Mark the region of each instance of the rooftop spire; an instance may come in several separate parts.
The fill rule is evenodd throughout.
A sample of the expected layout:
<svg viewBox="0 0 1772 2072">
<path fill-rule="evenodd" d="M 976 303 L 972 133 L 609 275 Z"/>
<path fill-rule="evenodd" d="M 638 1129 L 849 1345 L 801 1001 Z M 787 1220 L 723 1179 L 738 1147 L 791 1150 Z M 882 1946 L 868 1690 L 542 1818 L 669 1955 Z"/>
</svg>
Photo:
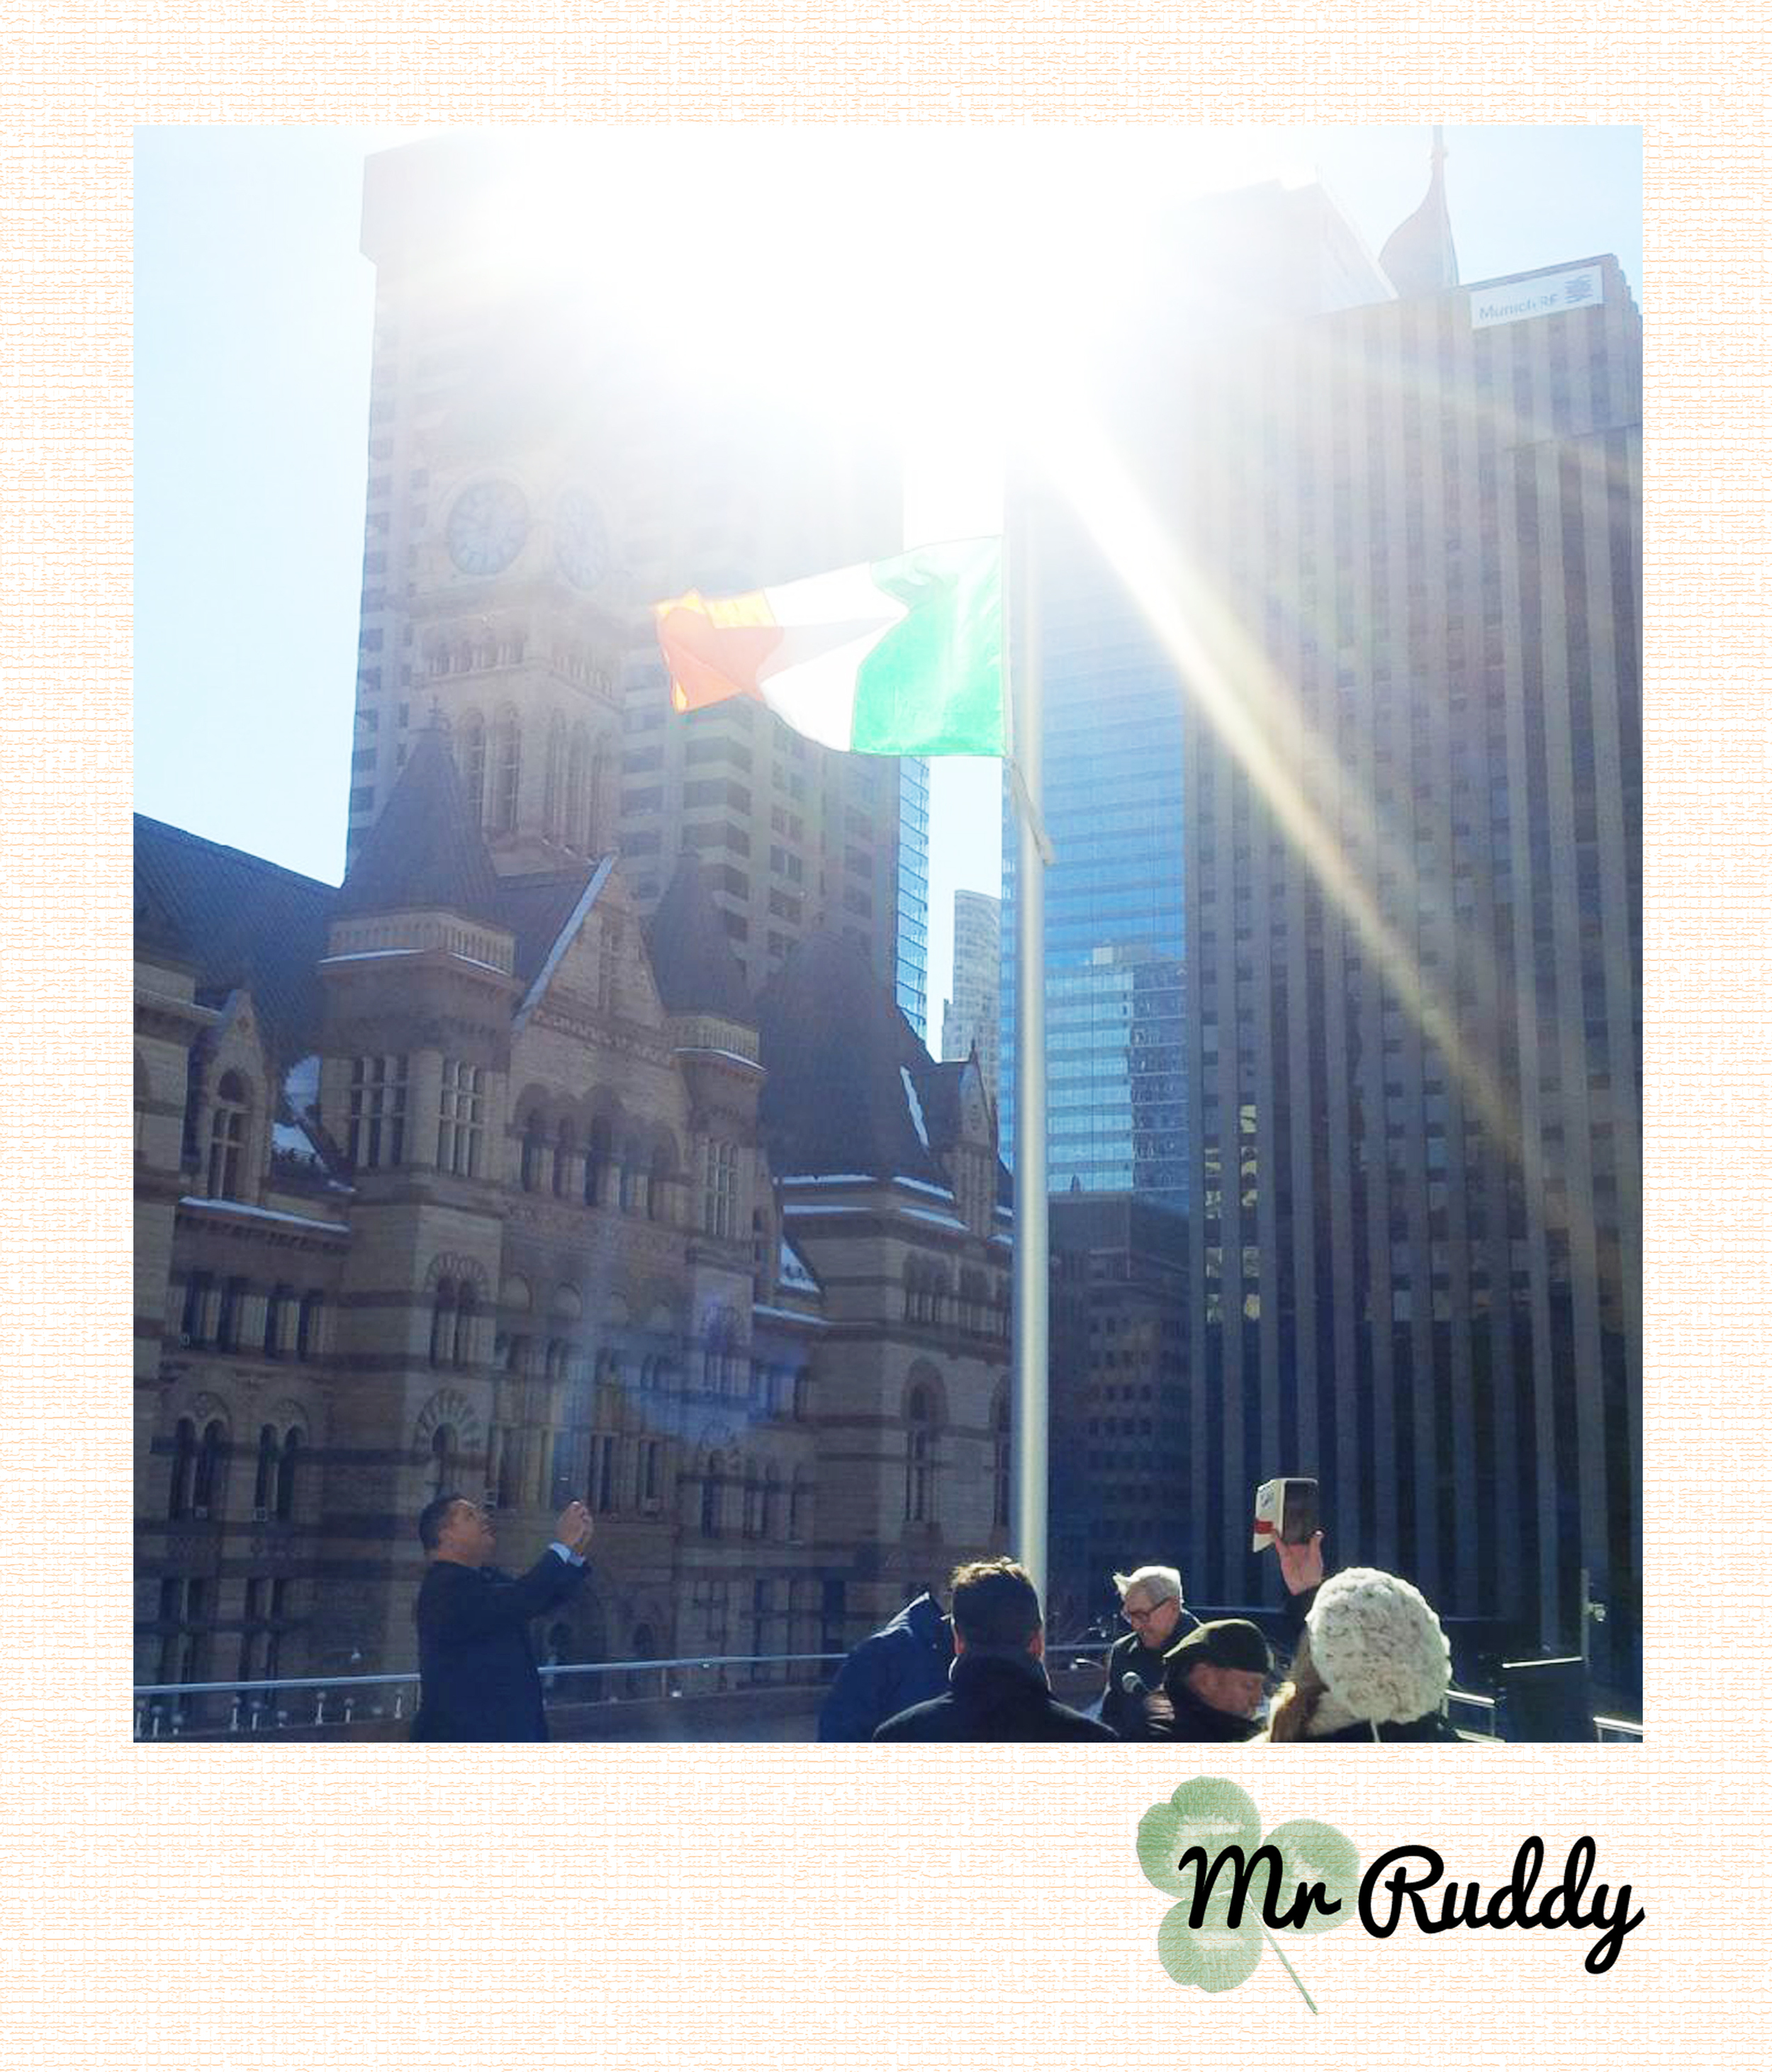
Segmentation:
<svg viewBox="0 0 1772 2072">
<path fill-rule="evenodd" d="M 459 783 L 445 723 L 435 709 L 430 722 L 414 736 L 409 759 L 381 816 L 373 826 L 338 893 L 334 911 L 340 915 L 435 907 L 485 920 L 495 915 L 498 882 L 484 843 Z"/>
<path fill-rule="evenodd" d="M 1433 125 L 1428 188 L 1421 205 L 1387 239 L 1379 255 L 1380 265 L 1400 297 L 1434 294 L 1458 285 L 1458 267 L 1444 191 L 1444 166 L 1447 155 L 1442 125 Z"/>
</svg>

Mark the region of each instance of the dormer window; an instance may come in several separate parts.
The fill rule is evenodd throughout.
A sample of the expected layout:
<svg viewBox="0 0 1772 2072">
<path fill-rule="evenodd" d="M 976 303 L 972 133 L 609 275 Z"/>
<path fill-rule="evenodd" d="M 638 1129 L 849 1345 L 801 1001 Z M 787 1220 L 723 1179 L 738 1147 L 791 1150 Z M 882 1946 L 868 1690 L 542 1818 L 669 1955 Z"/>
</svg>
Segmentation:
<svg viewBox="0 0 1772 2072">
<path fill-rule="evenodd" d="M 229 1071 L 221 1077 L 212 1120 L 208 1158 L 207 1193 L 212 1198 L 238 1199 L 243 1171 L 245 1141 L 250 1096 L 247 1083 L 238 1072 Z"/>
</svg>

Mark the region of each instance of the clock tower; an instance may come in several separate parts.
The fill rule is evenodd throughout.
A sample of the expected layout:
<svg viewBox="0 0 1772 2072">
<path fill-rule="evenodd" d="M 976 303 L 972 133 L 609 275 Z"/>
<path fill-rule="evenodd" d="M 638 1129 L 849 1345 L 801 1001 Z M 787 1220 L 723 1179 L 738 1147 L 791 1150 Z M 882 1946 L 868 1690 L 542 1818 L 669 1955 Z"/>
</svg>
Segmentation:
<svg viewBox="0 0 1772 2072">
<path fill-rule="evenodd" d="M 446 423 L 437 433 L 427 524 L 417 546 L 410 605 L 414 689 L 447 723 L 464 789 L 501 874 L 550 870 L 614 849 L 620 721 L 618 686 L 627 602 L 611 550 L 615 522 L 608 496 L 581 445 L 493 449 Z"/>
</svg>

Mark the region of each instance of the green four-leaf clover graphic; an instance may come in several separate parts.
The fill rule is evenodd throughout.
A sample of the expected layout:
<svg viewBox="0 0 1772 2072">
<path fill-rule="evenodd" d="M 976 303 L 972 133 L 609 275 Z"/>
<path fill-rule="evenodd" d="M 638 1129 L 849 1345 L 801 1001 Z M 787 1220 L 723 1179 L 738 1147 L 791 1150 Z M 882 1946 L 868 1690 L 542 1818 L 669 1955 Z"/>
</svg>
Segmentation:
<svg viewBox="0 0 1772 2072">
<path fill-rule="evenodd" d="M 1164 1916 L 1157 1932 L 1159 1959 L 1172 1979 L 1209 1992 L 1224 1992 L 1244 1982 L 1259 1963 L 1264 1934 L 1313 2012 L 1316 2005 L 1267 1929 L 1270 1923 L 1283 1933 L 1313 1934 L 1342 1926 L 1353 1918 L 1360 1866 L 1355 1847 L 1340 1831 L 1311 1819 L 1284 1822 L 1262 1839 L 1260 1815 L 1251 1795 L 1230 1780 L 1197 1776 L 1181 1786 L 1168 1802 L 1150 1807 L 1138 1824 L 1137 1854 L 1144 1877 L 1160 1890 L 1181 1901 Z M 1226 1849 L 1239 1852 L 1212 1878 L 1203 1904 L 1198 1904 L 1198 1886 Z M 1234 1872 L 1239 1864 L 1250 1867 L 1241 1906 Z M 1201 1852 L 1182 1872 L 1180 1862 L 1191 1848 Z M 1274 1853 L 1249 1865 L 1258 1847 Z"/>
</svg>

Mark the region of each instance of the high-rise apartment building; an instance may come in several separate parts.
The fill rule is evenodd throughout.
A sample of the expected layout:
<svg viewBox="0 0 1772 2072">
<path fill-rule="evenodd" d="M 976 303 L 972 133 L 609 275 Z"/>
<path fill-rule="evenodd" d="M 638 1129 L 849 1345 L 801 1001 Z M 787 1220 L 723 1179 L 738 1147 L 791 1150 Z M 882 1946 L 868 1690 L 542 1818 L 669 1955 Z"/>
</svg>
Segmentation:
<svg viewBox="0 0 1772 2072">
<path fill-rule="evenodd" d="M 1499 282 L 1395 296 L 1369 267 L 1304 267 L 1325 299 L 1260 308 L 1259 283 L 1288 278 L 1251 200 L 1234 261 L 1247 298 L 1216 285 L 1199 322 L 1152 321 L 1104 380 L 1103 421 L 1117 430 L 1115 492 L 1036 508 L 1046 702 L 1047 817 L 1059 854 L 1047 891 L 1050 1186 L 1144 1189 L 1189 1209 L 1193 1460 L 1181 1561 L 1192 1595 L 1225 1603 L 1272 1592 L 1243 1531 L 1255 1484 L 1276 1472 L 1317 1474 L 1338 1557 L 1401 1570 L 1449 1615 L 1507 1621 L 1522 1646 L 1576 1651 L 1587 1631 L 1601 1675 L 1629 1688 L 1640 1632 L 1640 319 L 1614 260 L 1580 260 Z M 1134 949 L 1173 964 L 1172 1009 L 1136 1041 Z M 1175 1176 L 1139 1163 L 1169 1141 Z M 1167 304 L 1178 320 L 1187 302 L 1180 265 Z M 1143 1131 L 1131 1087 L 1152 1088 Z"/>
<path fill-rule="evenodd" d="M 941 1056 L 949 1061 L 965 1059 L 976 1048 L 983 1079 L 994 1104 L 998 1100 L 999 1021 L 1001 986 L 1001 901 L 989 895 L 967 890 L 956 890 L 954 907 L 953 997 L 946 1005 Z"/>
<path fill-rule="evenodd" d="M 901 542 L 900 468 L 884 443 L 814 405 L 770 395 L 711 361 L 688 372 L 664 349 L 658 312 L 639 303 L 583 244 L 523 252 L 523 225 L 587 177 L 568 141 L 442 138 L 375 156 L 367 164 L 362 242 L 377 272 L 364 574 L 348 860 L 385 806 L 414 735 L 435 709 L 446 722 L 498 868 L 534 872 L 619 848 L 641 913 L 652 912 L 683 852 L 698 853 L 749 983 L 760 987 L 807 935 L 826 926 L 858 944 L 919 1026 L 925 1014 L 926 788 L 916 768 L 822 750 L 744 701 L 685 717 L 674 713 L 652 632 L 651 603 L 693 587 L 715 595 L 896 552 Z"/>
</svg>

